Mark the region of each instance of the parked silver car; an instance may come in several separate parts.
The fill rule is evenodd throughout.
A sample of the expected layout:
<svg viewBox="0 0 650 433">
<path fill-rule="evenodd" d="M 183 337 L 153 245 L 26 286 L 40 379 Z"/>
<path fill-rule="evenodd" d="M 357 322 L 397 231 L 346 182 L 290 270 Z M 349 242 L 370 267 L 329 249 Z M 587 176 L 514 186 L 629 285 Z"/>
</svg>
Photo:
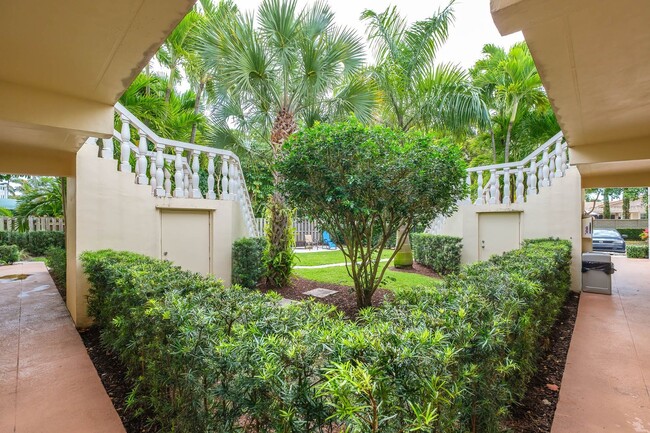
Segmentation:
<svg viewBox="0 0 650 433">
<path fill-rule="evenodd" d="M 616 229 L 594 229 L 592 239 L 593 251 L 624 253 L 626 252 L 626 247 L 625 236 L 621 235 Z"/>
</svg>

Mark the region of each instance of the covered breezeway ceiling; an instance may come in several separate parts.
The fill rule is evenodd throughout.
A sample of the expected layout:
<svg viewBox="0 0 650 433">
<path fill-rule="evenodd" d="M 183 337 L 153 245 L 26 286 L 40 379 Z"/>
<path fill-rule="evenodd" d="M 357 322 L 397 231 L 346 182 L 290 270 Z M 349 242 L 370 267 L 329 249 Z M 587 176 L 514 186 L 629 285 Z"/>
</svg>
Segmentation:
<svg viewBox="0 0 650 433">
<path fill-rule="evenodd" d="M 583 186 L 629 186 L 650 185 L 650 57 L 650 0 L 491 0 L 492 16 L 501 33 L 506 34 L 521 30 L 531 50 L 543 82 L 570 148 L 570 162 L 577 166 L 583 178 Z"/>
<path fill-rule="evenodd" d="M 168 35 L 194 4 L 193 0 L 10 0 L 0 2 L 0 131 L 0 172 L 16 172 L 32 165 L 31 159 L 43 159 L 33 174 L 62 174 L 74 165 L 72 159 L 77 149 L 88 136 L 110 136 L 113 126 L 113 105 L 147 63 Z M 60 168 L 53 157 L 69 160 Z"/>
</svg>

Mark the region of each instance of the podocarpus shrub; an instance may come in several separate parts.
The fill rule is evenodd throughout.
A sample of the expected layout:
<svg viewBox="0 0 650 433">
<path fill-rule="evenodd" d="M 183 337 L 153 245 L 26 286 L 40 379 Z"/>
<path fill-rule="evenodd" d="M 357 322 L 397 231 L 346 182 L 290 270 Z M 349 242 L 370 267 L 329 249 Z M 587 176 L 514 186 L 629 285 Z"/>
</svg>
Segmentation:
<svg viewBox="0 0 650 433">
<path fill-rule="evenodd" d="M 20 260 L 20 250 L 18 246 L 14 245 L 0 245 L 0 264 L 8 264 L 10 265 Z"/>
<path fill-rule="evenodd" d="M 522 394 L 533 372 L 540 345 L 552 325 L 569 289 L 570 242 L 549 240 L 525 244 L 522 249 L 462 269 L 460 273 L 448 277 L 440 289 L 399 290 L 392 301 L 385 302 L 381 308 L 363 310 L 357 322 L 346 321 L 333 308 L 310 301 L 282 308 L 275 305 L 279 297 L 236 287 L 225 289 L 219 281 L 181 270 L 168 263 L 133 254 L 108 251 L 82 254 L 82 260 L 91 285 L 90 310 L 101 329 L 103 343 L 122 358 L 136 384 L 133 401 L 149 408 L 164 431 L 252 431 L 319 432 L 334 427 L 352 432 L 397 432 L 408 431 L 453 432 L 465 431 L 488 432 L 502 431 L 500 423 L 511 405 Z"/>
<path fill-rule="evenodd" d="M 420 233 L 411 235 L 411 244 L 415 261 L 434 270 L 437 273 L 443 275 L 459 271 L 461 263 L 462 238 L 456 237 Z"/>
<path fill-rule="evenodd" d="M 62 292 L 65 292 L 66 284 L 66 253 L 65 249 L 56 247 L 50 247 L 45 251 L 46 263 L 50 270 L 51 274 L 56 285 Z"/>
<path fill-rule="evenodd" d="M 627 245 L 626 248 L 627 257 L 630 258 L 648 258 L 648 245 Z"/>
<path fill-rule="evenodd" d="M 4 231 L 0 231 L 0 245 L 17 245 L 19 249 L 23 250 L 32 256 L 40 256 L 44 255 L 47 249 L 51 247 L 65 248 L 65 234 L 61 231 L 38 231 L 26 232 Z"/>
<path fill-rule="evenodd" d="M 262 281 L 266 268 L 264 260 L 264 253 L 267 241 L 266 238 L 245 238 L 234 241 L 232 255 L 232 283 L 249 288 L 256 288 L 258 284 Z"/>
</svg>

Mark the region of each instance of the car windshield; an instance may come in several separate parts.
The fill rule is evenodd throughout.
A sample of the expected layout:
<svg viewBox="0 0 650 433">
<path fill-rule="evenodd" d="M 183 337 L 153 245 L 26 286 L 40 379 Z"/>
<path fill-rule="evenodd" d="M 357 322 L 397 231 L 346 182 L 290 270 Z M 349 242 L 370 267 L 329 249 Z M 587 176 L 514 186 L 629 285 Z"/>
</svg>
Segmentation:
<svg viewBox="0 0 650 433">
<path fill-rule="evenodd" d="M 593 237 L 600 238 L 621 239 L 621 235 L 616 231 L 610 230 L 594 230 L 593 235 Z"/>
</svg>

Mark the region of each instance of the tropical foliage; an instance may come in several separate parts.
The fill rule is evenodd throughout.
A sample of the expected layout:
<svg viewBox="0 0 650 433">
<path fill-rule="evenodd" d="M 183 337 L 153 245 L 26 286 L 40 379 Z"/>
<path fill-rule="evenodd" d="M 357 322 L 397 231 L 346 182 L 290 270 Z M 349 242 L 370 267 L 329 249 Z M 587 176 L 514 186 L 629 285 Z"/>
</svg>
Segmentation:
<svg viewBox="0 0 650 433">
<path fill-rule="evenodd" d="M 39 177 L 32 177 L 22 181 L 21 193 L 17 200 L 17 206 L 14 212 L 14 216 L 18 219 L 19 230 L 23 231 L 28 229 L 28 217 L 36 216 L 64 217 L 66 180 L 63 178 Z"/>
<path fill-rule="evenodd" d="M 417 224 L 425 224 L 440 215 L 447 215 L 455 209 L 457 201 L 465 196 L 465 167 L 460 157 L 460 149 L 448 140 L 442 140 L 419 131 L 406 132 L 381 126 L 367 127 L 352 117 L 346 122 L 318 125 L 298 132 L 286 142 L 278 170 L 283 177 L 279 188 L 292 205 L 298 207 L 306 217 L 319 222 L 319 226 L 333 234 L 346 259 L 348 272 L 353 279 L 359 308 L 370 306 L 372 297 L 382 280 L 390 262 L 404 243 L 410 230 Z M 395 236 L 398 228 L 404 228 L 397 242 L 397 249 L 387 262 L 382 262 L 381 257 L 388 241 Z"/>
</svg>

